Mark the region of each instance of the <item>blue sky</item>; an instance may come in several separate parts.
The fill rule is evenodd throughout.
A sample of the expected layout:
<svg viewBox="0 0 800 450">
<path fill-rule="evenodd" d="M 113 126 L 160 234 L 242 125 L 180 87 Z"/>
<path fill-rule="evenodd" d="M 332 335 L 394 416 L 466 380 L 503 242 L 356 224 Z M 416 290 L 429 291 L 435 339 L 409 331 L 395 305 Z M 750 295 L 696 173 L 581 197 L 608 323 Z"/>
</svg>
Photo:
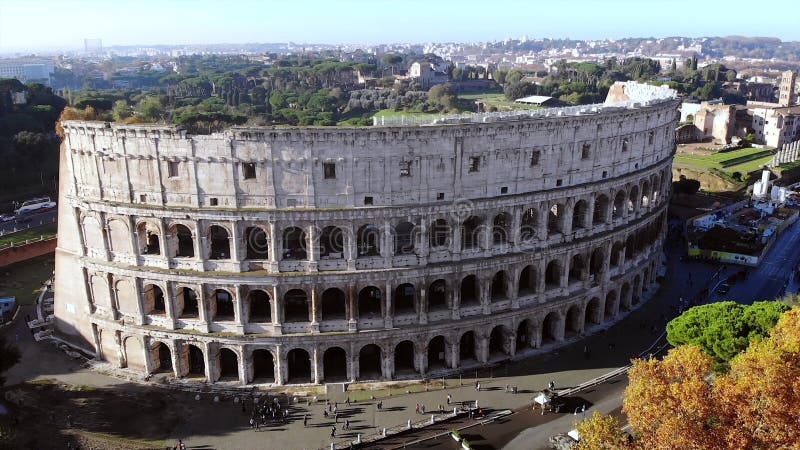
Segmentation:
<svg viewBox="0 0 800 450">
<path fill-rule="evenodd" d="M 0 52 L 36 50 L 82 48 L 84 37 L 100 37 L 106 45 L 272 42 L 325 43 L 367 43 L 469 41 L 499 40 L 507 37 L 594 38 L 745 35 L 778 37 L 783 40 L 800 40 L 800 0 L 761 0 L 756 2 L 709 0 L 408 0 L 158 0 L 0 0 Z"/>
</svg>

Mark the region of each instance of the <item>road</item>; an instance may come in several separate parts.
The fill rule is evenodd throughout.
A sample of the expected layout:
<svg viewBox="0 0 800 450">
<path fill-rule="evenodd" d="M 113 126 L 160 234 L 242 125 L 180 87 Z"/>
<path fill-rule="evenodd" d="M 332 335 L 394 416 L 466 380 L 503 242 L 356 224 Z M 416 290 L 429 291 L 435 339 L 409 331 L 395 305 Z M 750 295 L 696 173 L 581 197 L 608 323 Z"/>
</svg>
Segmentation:
<svg viewBox="0 0 800 450">
<path fill-rule="evenodd" d="M 752 269 L 746 280 L 735 283 L 727 294 L 718 294 L 715 288 L 711 293 L 709 302 L 724 300 L 732 300 L 745 304 L 750 304 L 759 300 L 769 300 L 783 296 L 784 285 L 786 285 L 786 292 L 797 292 L 800 285 L 793 279 L 788 280 L 800 261 L 800 254 L 797 250 L 800 243 L 800 221 L 792 225 L 779 237 L 769 250 L 762 263 L 756 268 Z M 742 269 L 741 266 L 728 265 L 721 273 L 720 278 L 723 280 Z M 714 285 L 718 283 L 716 279 Z"/>
<path fill-rule="evenodd" d="M 31 222 L 22 222 L 18 223 L 14 221 L 4 222 L 0 223 L 0 234 L 8 233 L 16 229 L 19 230 L 42 225 L 54 222 L 57 217 L 57 208 L 43 213 L 25 214 L 25 219 L 30 218 Z"/>
</svg>

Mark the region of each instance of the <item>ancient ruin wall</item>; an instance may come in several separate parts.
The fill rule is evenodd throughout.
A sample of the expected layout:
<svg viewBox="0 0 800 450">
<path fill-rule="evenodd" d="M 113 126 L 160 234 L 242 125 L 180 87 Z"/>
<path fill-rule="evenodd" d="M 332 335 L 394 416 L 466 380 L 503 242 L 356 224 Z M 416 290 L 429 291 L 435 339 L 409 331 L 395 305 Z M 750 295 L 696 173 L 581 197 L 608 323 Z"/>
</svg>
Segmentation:
<svg viewBox="0 0 800 450">
<path fill-rule="evenodd" d="M 208 381 L 278 384 L 366 379 L 394 379 L 464 369 L 560 342 L 629 309 L 653 282 L 660 263 L 676 120 L 676 100 L 570 116 L 448 125 L 356 128 L 233 128 L 217 134 L 193 137 L 175 126 L 64 122 L 56 277 L 57 333 L 116 365 L 146 374 L 166 370 L 179 377 L 197 375 Z"/>
</svg>

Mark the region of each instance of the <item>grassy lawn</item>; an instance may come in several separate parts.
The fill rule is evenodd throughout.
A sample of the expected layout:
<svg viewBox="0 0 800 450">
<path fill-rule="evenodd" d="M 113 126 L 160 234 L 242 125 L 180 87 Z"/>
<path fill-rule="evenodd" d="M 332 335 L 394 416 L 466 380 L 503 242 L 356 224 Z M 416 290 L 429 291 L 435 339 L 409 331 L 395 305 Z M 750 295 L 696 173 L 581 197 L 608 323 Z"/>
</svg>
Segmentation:
<svg viewBox="0 0 800 450">
<path fill-rule="evenodd" d="M 489 107 L 493 106 L 500 110 L 506 110 L 510 109 L 517 110 L 523 110 L 540 109 L 542 108 L 532 105 L 527 105 L 516 103 L 507 99 L 503 93 L 479 93 L 477 94 L 460 94 L 459 98 L 478 101 L 484 103 Z"/>
<path fill-rule="evenodd" d="M 30 239 L 37 239 L 42 236 L 49 237 L 55 236 L 57 232 L 57 223 L 50 223 L 42 226 L 36 227 L 6 235 L 0 236 L 0 246 L 8 244 L 23 242 Z"/>
<path fill-rule="evenodd" d="M 54 256 L 49 254 L 0 268 L 0 296 L 16 296 L 17 304 L 24 305 L 33 304 L 43 281 L 47 279 L 51 276 L 54 269 Z"/>
<path fill-rule="evenodd" d="M 747 157 L 768 149 L 748 148 L 727 152 L 720 152 L 704 155 L 700 155 L 685 153 L 679 153 L 675 155 L 675 163 L 680 166 L 683 166 L 700 170 L 706 170 L 714 168 L 731 173 L 738 171 L 744 173 L 759 169 L 763 165 L 771 160 L 771 155 L 764 156 L 756 159 L 725 167 L 725 162 L 738 158 Z"/>
</svg>

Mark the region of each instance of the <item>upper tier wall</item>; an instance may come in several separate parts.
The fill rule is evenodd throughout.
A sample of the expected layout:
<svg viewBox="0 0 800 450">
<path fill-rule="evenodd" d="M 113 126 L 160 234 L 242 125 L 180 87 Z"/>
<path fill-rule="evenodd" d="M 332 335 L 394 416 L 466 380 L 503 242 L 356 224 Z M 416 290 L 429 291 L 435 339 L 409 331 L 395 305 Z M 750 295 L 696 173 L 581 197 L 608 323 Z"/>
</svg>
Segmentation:
<svg viewBox="0 0 800 450">
<path fill-rule="evenodd" d="M 673 152 L 677 101 L 668 100 L 644 107 L 616 109 L 588 115 L 549 117 L 515 121 L 445 125 L 355 128 L 234 128 L 210 135 L 190 135 L 176 126 L 64 121 L 65 145 L 70 155 L 72 193 L 85 200 L 102 200 L 118 203 L 143 203 L 167 207 L 276 208 L 343 208 L 451 202 L 456 199 L 475 199 L 561 188 L 613 178 L 669 158 Z"/>
</svg>

